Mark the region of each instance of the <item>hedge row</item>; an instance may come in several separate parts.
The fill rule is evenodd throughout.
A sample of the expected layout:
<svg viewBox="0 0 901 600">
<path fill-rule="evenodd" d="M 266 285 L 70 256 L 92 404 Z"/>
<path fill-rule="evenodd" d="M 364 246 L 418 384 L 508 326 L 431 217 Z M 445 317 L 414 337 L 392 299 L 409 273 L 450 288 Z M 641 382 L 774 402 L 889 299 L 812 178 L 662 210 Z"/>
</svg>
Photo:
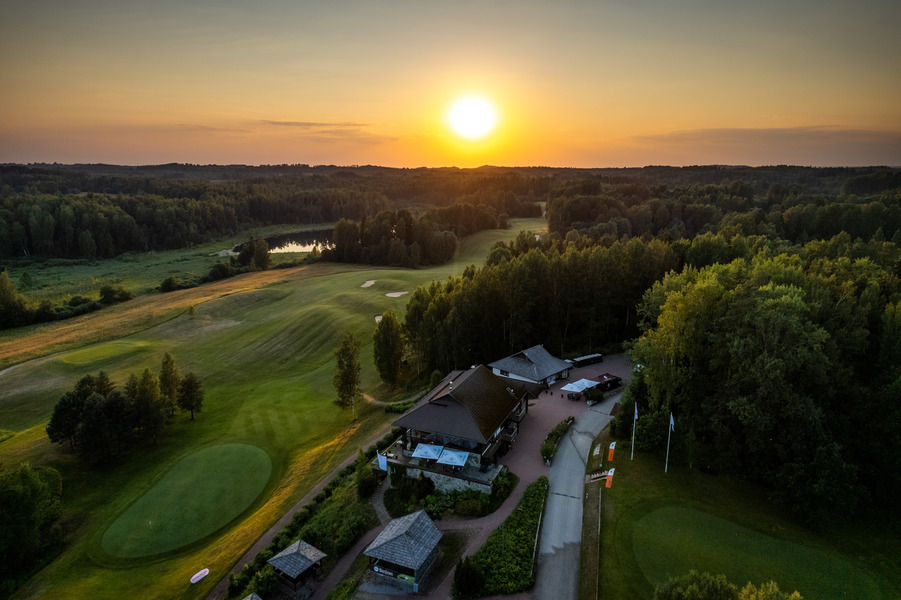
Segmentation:
<svg viewBox="0 0 901 600">
<path fill-rule="evenodd" d="M 520 502 L 499 528 L 492 532 L 485 544 L 473 556 L 461 561 L 462 569 L 458 565 L 453 588 L 454 598 L 461 599 L 514 593 L 530 588 L 534 583 L 534 552 L 540 517 L 545 505 L 548 491 L 548 479 L 544 475 L 527 487 Z"/>
<path fill-rule="evenodd" d="M 546 464 L 550 465 L 560 439 L 565 435 L 575 418 L 570 415 L 567 419 L 558 424 L 548 435 L 540 448 L 540 453 Z"/>
</svg>

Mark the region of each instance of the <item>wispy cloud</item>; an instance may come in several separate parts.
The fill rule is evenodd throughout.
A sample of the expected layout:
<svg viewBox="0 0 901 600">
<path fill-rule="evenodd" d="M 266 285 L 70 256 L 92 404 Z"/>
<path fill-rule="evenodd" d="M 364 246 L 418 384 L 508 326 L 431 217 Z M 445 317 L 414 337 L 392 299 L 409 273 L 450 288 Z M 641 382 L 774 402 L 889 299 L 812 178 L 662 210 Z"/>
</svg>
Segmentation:
<svg viewBox="0 0 901 600">
<path fill-rule="evenodd" d="M 695 156 L 697 162 L 720 162 L 732 164 L 802 164 L 837 165 L 885 164 L 901 165 L 901 131 L 887 131 L 843 128 L 824 126 L 808 126 L 784 128 L 728 128 L 685 130 L 659 134 L 633 136 L 630 141 L 640 147 L 665 153 L 664 159 L 674 163 L 681 162 L 678 155 Z"/>
<path fill-rule="evenodd" d="M 396 140 L 396 137 L 374 134 L 365 130 L 370 124 L 354 122 L 328 122 L 263 120 L 265 124 L 281 127 L 295 128 L 301 131 L 304 140 L 322 143 L 333 143 L 348 142 L 362 144 L 378 144 Z"/>
<path fill-rule="evenodd" d="M 901 150 L 901 131 L 883 131 L 839 128 L 823 126 L 776 128 L 719 128 L 687 130 L 658 134 L 632 136 L 633 140 L 641 142 L 678 144 L 683 143 L 695 144 L 702 143 L 725 145 L 733 145 L 766 142 L 772 143 L 777 142 L 799 144 L 822 143 L 845 143 L 894 144 Z"/>
<path fill-rule="evenodd" d="M 277 126 L 288 127 L 293 127 L 313 130 L 326 128 L 355 129 L 363 128 L 368 126 L 368 124 L 351 122 L 319 122 L 297 121 L 286 121 L 264 120 L 264 123 Z"/>
</svg>

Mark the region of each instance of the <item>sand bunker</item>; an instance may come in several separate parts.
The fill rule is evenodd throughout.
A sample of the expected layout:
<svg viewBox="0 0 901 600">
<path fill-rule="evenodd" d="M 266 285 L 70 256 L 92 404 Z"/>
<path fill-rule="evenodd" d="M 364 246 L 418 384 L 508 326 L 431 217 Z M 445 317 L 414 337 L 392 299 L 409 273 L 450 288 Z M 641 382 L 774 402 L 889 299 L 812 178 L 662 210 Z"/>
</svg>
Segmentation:
<svg viewBox="0 0 901 600">
<path fill-rule="evenodd" d="M 359 287 L 366 288 L 372 286 L 375 282 L 376 284 L 376 280 L 368 280 Z"/>
<path fill-rule="evenodd" d="M 397 298 L 395 297 L 400 297 L 408 293 L 407 291 L 402 291 L 398 292 L 394 292 L 388 293 L 385 295 L 388 297 Z"/>
</svg>

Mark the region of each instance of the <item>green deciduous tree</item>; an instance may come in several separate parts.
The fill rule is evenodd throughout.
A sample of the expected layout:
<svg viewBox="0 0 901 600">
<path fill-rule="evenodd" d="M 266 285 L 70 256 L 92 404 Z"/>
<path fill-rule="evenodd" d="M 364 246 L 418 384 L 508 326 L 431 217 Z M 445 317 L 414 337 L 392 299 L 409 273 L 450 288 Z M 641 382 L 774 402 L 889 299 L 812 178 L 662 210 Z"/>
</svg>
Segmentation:
<svg viewBox="0 0 901 600">
<path fill-rule="evenodd" d="M 17 327 L 26 324 L 28 319 L 27 303 L 24 296 L 19 293 L 6 271 L 0 272 L 0 329 Z"/>
<path fill-rule="evenodd" d="M 199 378 L 196 374 L 190 372 L 185 374 L 181 381 L 178 398 L 179 405 L 183 410 L 191 412 L 191 420 L 194 420 L 194 412 L 202 412 L 204 396 L 201 382 Z"/>
<path fill-rule="evenodd" d="M 404 343 L 402 327 L 396 316 L 392 310 L 387 310 L 382 314 L 382 318 L 376 326 L 373 336 L 373 352 L 375 365 L 383 381 L 392 386 L 396 386 L 399 380 L 401 364 L 404 352 Z"/>
<path fill-rule="evenodd" d="M 177 406 L 180 406 L 179 393 L 182 377 L 180 371 L 171 354 L 167 352 L 163 357 L 159 379 L 161 398 L 165 406 L 169 416 L 173 415 Z"/>
<path fill-rule="evenodd" d="M 136 424 L 141 431 L 156 444 L 158 436 L 166 422 L 166 408 L 161 399 L 159 380 L 149 369 L 144 369 L 137 383 L 133 401 Z"/>
<path fill-rule="evenodd" d="M 359 356 L 361 343 L 350 331 L 343 336 L 341 344 L 334 352 L 337 363 L 337 371 L 333 379 L 333 383 L 337 393 L 336 405 L 344 409 L 351 408 L 354 422 L 355 420 L 355 402 L 359 393 L 360 379 L 360 369 Z"/>
<path fill-rule="evenodd" d="M 734 584 L 729 583 L 724 575 L 713 575 L 709 573 L 702 573 L 692 570 L 686 575 L 672 577 L 665 583 L 656 588 L 653 595 L 653 600 L 739 600 L 738 591 Z"/>
<path fill-rule="evenodd" d="M 53 525 L 60 515 L 61 478 L 58 472 L 48 467 L 33 468 L 23 463 L 15 470 L 8 473 L 0 472 L 0 594 L 10 593 L 12 589 L 7 587 L 19 577 L 26 574 L 45 553 L 52 552 L 52 546 L 60 542 L 58 529 L 54 529 Z"/>
</svg>

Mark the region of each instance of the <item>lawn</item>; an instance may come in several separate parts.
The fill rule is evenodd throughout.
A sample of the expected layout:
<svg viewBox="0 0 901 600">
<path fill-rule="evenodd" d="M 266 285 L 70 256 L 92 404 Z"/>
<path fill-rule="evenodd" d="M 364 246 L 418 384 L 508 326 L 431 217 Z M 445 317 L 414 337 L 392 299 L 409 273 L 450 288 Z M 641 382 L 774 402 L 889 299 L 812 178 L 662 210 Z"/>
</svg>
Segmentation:
<svg viewBox="0 0 901 600">
<path fill-rule="evenodd" d="M 371 395 L 382 389 L 374 368 L 371 351 L 374 318 L 390 307 L 402 315 L 408 296 L 386 296 L 461 272 L 469 264 L 481 264 L 491 245 L 499 239 L 511 239 L 522 229 L 543 230 L 543 220 L 514 220 L 511 230 L 485 232 L 461 241 L 456 260 L 440 267 L 410 270 L 327 264 L 250 274 L 192 289 L 149 295 L 77 319 L 14 331 L 0 339 L 0 365 L 10 368 L 0 374 L 5 399 L 0 406 L 0 430 L 16 433 L 0 444 L 0 460 L 7 468 L 23 460 L 56 467 L 64 474 L 64 529 L 69 541 L 56 561 L 39 573 L 19 592 L 22 597 L 135 598 L 135 590 L 153 590 L 152 597 L 203 598 L 260 535 L 335 466 L 377 437 L 395 417 L 365 402 L 357 406 L 357 423 L 333 405 L 334 350 L 347 329 L 363 340 L 361 356 L 363 389 Z M 193 371 L 202 377 L 207 400 L 194 421 L 180 414 L 155 445 L 138 445 L 121 465 L 89 466 L 62 447 L 49 444 L 43 430 L 58 398 L 83 375 L 103 369 L 120 385 L 129 374 L 148 367 L 158 372 L 163 353 L 172 352 L 182 372 Z M 137 523 L 158 509 L 174 495 L 185 499 L 189 491 L 206 497 L 223 516 L 194 529 L 162 534 L 145 553 L 124 532 L 128 523 Z M 214 493 L 212 484 L 186 485 L 197 466 L 218 461 L 203 450 L 226 444 L 253 446 L 267 455 L 272 473 L 260 487 L 261 473 L 221 477 L 247 489 L 227 499 Z M 202 567 L 210 568 L 210 576 L 192 587 L 187 580 Z"/>
<path fill-rule="evenodd" d="M 216 444 L 196 451 L 185 457 L 155 485 L 116 519 L 103 535 L 101 545 L 105 551 L 116 557 L 135 558 L 160 554 L 185 546 L 215 532 L 244 511 L 264 490 L 272 472 L 272 462 L 264 451 L 248 444 Z"/>
<path fill-rule="evenodd" d="M 627 450 L 615 459 L 616 474 L 610 490 L 590 483 L 585 504 L 583 529 L 581 598 L 596 598 L 596 586 L 599 582 L 601 599 L 651 598 L 654 586 L 666 581 L 669 576 L 686 574 L 690 569 L 725 574 L 729 580 L 740 587 L 749 581 L 757 585 L 774 579 L 784 591 L 798 590 L 807 600 L 827 600 L 845 598 L 891 599 L 901 594 L 901 539 L 891 526 L 863 518 L 855 521 L 838 519 L 816 530 L 807 529 L 769 503 L 761 490 L 725 476 L 714 476 L 670 464 L 669 473 L 664 474 L 662 457 L 637 454 L 631 462 Z M 601 497 L 601 539 L 598 547 L 598 493 Z M 605 429 L 598 440 L 603 448 L 611 441 Z"/>
</svg>

